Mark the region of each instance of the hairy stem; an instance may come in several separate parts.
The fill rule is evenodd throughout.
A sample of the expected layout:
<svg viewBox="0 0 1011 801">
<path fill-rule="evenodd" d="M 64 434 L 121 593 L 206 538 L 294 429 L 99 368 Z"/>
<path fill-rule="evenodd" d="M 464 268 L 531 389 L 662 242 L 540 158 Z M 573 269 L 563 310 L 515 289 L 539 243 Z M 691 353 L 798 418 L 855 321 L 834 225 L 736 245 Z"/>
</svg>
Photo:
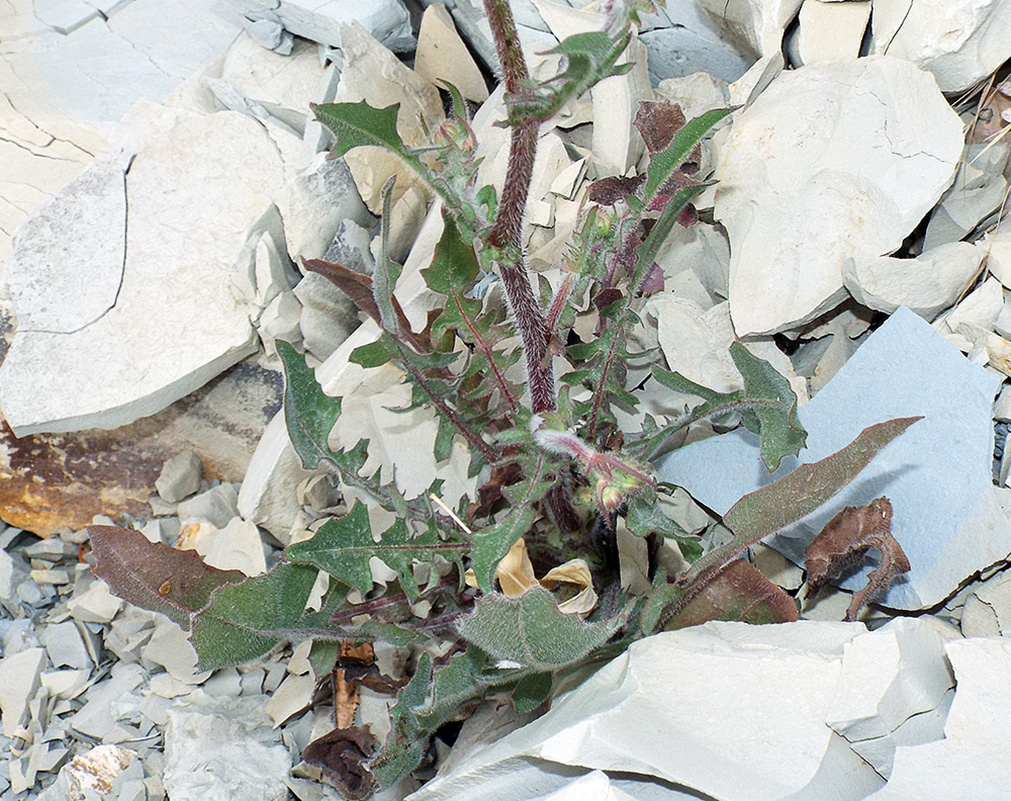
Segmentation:
<svg viewBox="0 0 1011 801">
<path fill-rule="evenodd" d="M 556 404 L 555 385 L 548 349 L 549 332 L 544 313 L 535 295 L 522 252 L 522 226 L 538 141 L 538 123 L 530 122 L 512 128 L 507 172 L 496 218 L 488 237 L 488 245 L 494 249 L 501 280 L 523 344 L 533 412 L 540 413 L 554 410 Z M 501 65 L 506 91 L 515 96 L 527 91 L 523 83 L 529 76 L 508 0 L 483 0 Z"/>
</svg>

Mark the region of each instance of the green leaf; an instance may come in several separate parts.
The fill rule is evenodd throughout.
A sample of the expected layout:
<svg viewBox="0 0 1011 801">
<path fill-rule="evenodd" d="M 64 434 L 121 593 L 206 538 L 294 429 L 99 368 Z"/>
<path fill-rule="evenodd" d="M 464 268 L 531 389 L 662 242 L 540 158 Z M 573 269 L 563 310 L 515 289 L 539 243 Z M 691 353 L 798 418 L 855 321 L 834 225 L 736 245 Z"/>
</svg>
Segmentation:
<svg viewBox="0 0 1011 801">
<path fill-rule="evenodd" d="M 532 673 L 525 676 L 518 682 L 512 693 L 512 699 L 514 708 L 518 714 L 524 714 L 538 708 L 544 704 L 550 696 L 552 685 L 552 674 L 548 672 Z"/>
<path fill-rule="evenodd" d="M 711 182 L 683 187 L 673 193 L 644 241 L 637 249 L 632 286 L 638 290 L 655 261 L 660 249 L 669 236 L 681 213 L 691 200 L 712 183 Z"/>
<path fill-rule="evenodd" d="M 779 480 L 741 498 L 724 516 L 723 523 L 734 532 L 734 539 L 714 550 L 695 563 L 678 581 L 679 586 L 686 586 L 717 569 L 753 543 L 799 520 L 814 511 L 834 496 L 860 473 L 880 451 L 921 417 L 894 419 L 865 428 L 849 445 L 820 461 L 802 466 Z"/>
<path fill-rule="evenodd" d="M 399 103 L 380 109 L 369 106 L 365 101 L 354 103 L 334 103 L 313 105 L 312 109 L 316 118 L 336 136 L 335 155 L 342 156 L 355 147 L 364 146 L 380 146 L 410 161 L 416 158 L 405 146 L 397 130 Z"/>
<path fill-rule="evenodd" d="M 427 749 L 427 740 L 418 722 L 418 710 L 424 707 L 432 682 L 432 659 L 429 653 L 423 651 L 418 661 L 416 672 L 410 682 L 401 689 L 396 704 L 390 709 L 391 727 L 385 746 L 372 762 L 371 769 L 381 787 L 390 787 L 417 767 L 423 759 Z"/>
<path fill-rule="evenodd" d="M 477 598 L 475 612 L 457 622 L 458 630 L 463 637 L 497 660 L 505 660 L 543 672 L 565 667 L 577 662 L 608 640 L 623 620 L 621 615 L 607 622 L 586 623 L 577 616 L 562 614 L 551 592 L 535 586 L 518 598 L 510 599 L 496 593 Z"/>
<path fill-rule="evenodd" d="M 395 343 L 389 336 L 384 334 L 376 341 L 359 346 L 352 351 L 349 357 L 349 361 L 366 368 L 375 368 L 387 363 L 399 356 L 400 352 Z"/>
<path fill-rule="evenodd" d="M 327 439 L 341 413 L 341 399 L 327 396 L 322 390 L 315 377 L 315 373 L 289 343 L 278 340 L 277 348 L 285 373 L 284 413 L 289 437 L 305 469 L 315 469 L 322 460 L 333 460 L 337 457 L 327 444 Z"/>
<path fill-rule="evenodd" d="M 653 376 L 660 384 L 675 391 L 704 398 L 704 402 L 692 409 L 688 417 L 680 421 L 677 428 L 669 428 L 654 436 L 648 446 L 647 456 L 652 455 L 672 433 L 697 420 L 716 417 L 735 411 L 742 412 L 742 421 L 746 428 L 761 437 L 761 458 L 770 472 L 778 469 L 782 458 L 787 455 L 796 456 L 805 444 L 807 435 L 797 418 L 797 398 L 787 380 L 767 362 L 751 354 L 742 344 L 735 342 L 730 346 L 730 353 L 744 379 L 745 390 L 731 393 L 719 393 L 695 383 L 678 374 L 653 365 Z"/>
<path fill-rule="evenodd" d="M 369 559 L 376 556 L 398 574 L 401 587 L 413 603 L 421 593 L 413 577 L 413 561 L 429 562 L 436 556 L 441 556 L 452 562 L 459 563 L 470 544 L 457 539 L 442 540 L 433 524 L 427 531 L 415 537 L 411 536 L 406 523 L 400 519 L 383 533 L 378 543 L 373 540 L 367 509 L 363 504 L 356 502 L 345 516 L 325 523 L 311 539 L 288 546 L 285 552 L 286 558 L 294 562 L 312 564 L 366 595 L 373 587 Z"/>
<path fill-rule="evenodd" d="M 380 221 L 381 227 L 381 242 L 379 258 L 376 263 L 373 278 L 373 294 L 380 316 L 380 322 L 383 329 L 394 334 L 398 333 L 401 321 L 397 313 L 399 308 L 394 295 L 397 281 L 403 268 L 389 257 L 389 242 L 391 215 L 392 193 L 396 179 L 394 175 L 386 182 L 381 192 L 383 213 Z"/>
<path fill-rule="evenodd" d="M 645 191 L 647 201 L 653 198 L 661 187 L 684 162 L 713 126 L 733 112 L 732 108 L 712 110 L 690 120 L 676 134 L 666 149 L 654 154 L 649 161 Z"/>
<path fill-rule="evenodd" d="M 639 494 L 628 500 L 628 509 L 625 526 L 636 536 L 644 537 L 654 534 L 675 539 L 683 556 L 689 563 L 693 563 L 702 556 L 702 551 L 700 538 L 687 532 L 678 524 L 664 513 L 655 491 Z"/>
<path fill-rule="evenodd" d="M 241 664 L 258 658 L 269 652 L 279 641 L 306 639 L 319 631 L 305 631 L 305 605 L 318 573 L 314 568 L 282 562 L 267 573 L 246 579 L 240 584 L 222 586 L 214 592 L 209 606 L 194 616 L 191 640 L 198 655 L 200 669 L 206 670 Z"/>
<path fill-rule="evenodd" d="M 528 533 L 536 517 L 535 511 L 529 506 L 510 509 L 502 520 L 490 527 L 474 533 L 474 545 L 472 553 L 473 567 L 480 589 L 486 593 L 491 592 L 493 571 L 515 542 Z"/>
<path fill-rule="evenodd" d="M 626 48 L 632 36 L 627 29 L 612 37 L 601 31 L 577 34 L 566 38 L 558 46 L 546 53 L 562 55 L 565 63 L 564 71 L 549 80 L 531 86 L 520 95 L 507 97 L 507 109 L 510 125 L 515 126 L 536 121 L 540 122 L 551 118 L 570 100 L 578 97 L 605 78 L 624 74 L 633 68 L 633 64 L 615 64 Z"/>
<path fill-rule="evenodd" d="M 185 629 L 190 629 L 192 616 L 207 606 L 214 591 L 227 584 L 245 581 L 245 575 L 238 570 L 222 570 L 206 565 L 194 550 L 179 550 L 160 543 L 152 543 L 139 531 L 110 526 L 92 526 L 87 529 L 96 563 L 92 573 L 105 581 L 116 595 L 144 609 L 164 614 Z"/>
</svg>

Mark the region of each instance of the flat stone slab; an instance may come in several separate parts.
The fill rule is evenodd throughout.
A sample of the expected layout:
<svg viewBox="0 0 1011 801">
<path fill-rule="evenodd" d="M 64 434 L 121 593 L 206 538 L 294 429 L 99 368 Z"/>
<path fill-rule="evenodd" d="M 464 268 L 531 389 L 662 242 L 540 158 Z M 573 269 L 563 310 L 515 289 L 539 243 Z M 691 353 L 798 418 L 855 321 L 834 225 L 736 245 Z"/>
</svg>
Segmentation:
<svg viewBox="0 0 1011 801">
<path fill-rule="evenodd" d="M 900 610 L 930 607 L 954 592 L 963 579 L 1011 554 L 1011 526 L 1000 507 L 991 481 L 992 405 L 1002 379 L 965 359 L 944 337 L 911 311 L 901 308 L 869 338 L 812 401 L 798 410 L 799 421 L 808 431 L 807 445 L 797 458 L 786 457 L 777 472 L 769 473 L 759 459 L 759 438 L 741 428 L 676 450 L 657 460 L 659 476 L 686 489 L 698 501 L 721 515 L 742 497 L 788 474 L 801 464 L 817 461 L 843 448 L 867 426 L 893 418 L 920 415 L 925 417 L 884 449 L 856 479 L 825 506 L 767 541 L 800 565 L 807 544 L 843 506 L 865 505 L 878 496 L 887 495 L 894 509 L 892 532 L 910 559 L 912 570 L 897 580 L 880 602 Z M 870 565 L 840 584 L 853 591 L 865 585 Z"/>
<path fill-rule="evenodd" d="M 730 298 L 733 320 L 738 336 L 776 333 L 813 320 L 847 298 L 841 275 L 845 259 L 855 256 L 881 256 L 895 251 L 950 184 L 963 148 L 962 124 L 930 76 L 904 60 L 888 57 L 869 57 L 853 61 L 816 64 L 780 74 L 752 105 L 737 115 L 720 149 L 714 215 L 727 229 L 731 245 Z"/>
<path fill-rule="evenodd" d="M 113 307 L 89 324 L 69 332 L 20 327 L 0 372 L 0 406 L 15 435 L 119 426 L 161 410 L 255 350 L 255 340 L 248 309 L 232 294 L 231 274 L 250 228 L 280 191 L 283 180 L 283 161 L 273 141 L 257 120 L 227 111 L 185 119 L 165 134 L 157 135 L 136 155 L 127 175 L 126 256 L 121 285 Z M 82 303 L 81 280 L 66 264 L 87 263 L 86 251 L 57 265 L 55 257 L 41 282 L 52 286 L 51 298 L 63 300 L 59 308 L 48 308 L 46 315 L 58 316 Z M 15 311 L 23 319 L 38 318 L 38 297 L 27 289 L 11 288 Z M 74 230 L 51 230 L 50 249 L 69 254 Z"/>
</svg>

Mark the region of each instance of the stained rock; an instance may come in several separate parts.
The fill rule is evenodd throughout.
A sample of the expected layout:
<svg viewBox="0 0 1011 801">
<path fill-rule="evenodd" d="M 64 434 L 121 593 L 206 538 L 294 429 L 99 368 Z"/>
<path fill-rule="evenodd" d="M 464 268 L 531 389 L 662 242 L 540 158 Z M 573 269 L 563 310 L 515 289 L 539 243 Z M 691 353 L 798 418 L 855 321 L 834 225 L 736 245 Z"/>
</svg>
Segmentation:
<svg viewBox="0 0 1011 801">
<path fill-rule="evenodd" d="M 449 83 L 457 87 L 465 98 L 478 103 L 484 102 L 488 97 L 488 90 L 481 72 L 457 31 L 451 16 L 443 3 L 433 3 L 423 13 L 418 39 L 414 68 L 416 72 L 431 83 L 438 85 L 440 81 Z"/>
<path fill-rule="evenodd" d="M 947 93 L 962 92 L 987 77 L 1009 57 L 1008 41 L 1011 36 L 1011 20 L 998 0 L 878 0 L 874 0 L 872 23 L 871 53 L 891 55 L 906 59 L 933 74 L 940 89 Z"/>
<path fill-rule="evenodd" d="M 841 266 L 850 256 L 879 256 L 896 250 L 949 184 L 962 150 L 962 124 L 928 76 L 900 59 L 878 57 L 809 66 L 781 74 L 734 122 L 720 150 L 714 215 L 725 225 L 731 241 L 730 298 L 735 328 L 739 336 L 780 332 L 814 319 L 844 298 Z"/>
<path fill-rule="evenodd" d="M 899 259 L 886 256 L 853 256 L 846 260 L 843 267 L 843 283 L 856 300 L 867 307 L 890 314 L 902 305 L 929 321 L 954 303 L 968 288 L 979 274 L 982 251 L 971 243 L 952 242 L 926 251 L 915 259 Z"/>
<path fill-rule="evenodd" d="M 807 445 L 798 458 L 786 457 L 778 472 L 770 473 L 760 463 L 758 437 L 740 429 L 666 454 L 656 463 L 660 477 L 684 487 L 699 502 L 723 515 L 740 497 L 774 481 L 804 463 L 814 462 L 846 446 L 864 427 L 896 417 L 925 416 L 876 456 L 858 478 L 822 508 L 776 535 L 768 542 L 800 565 L 806 545 L 841 507 L 861 505 L 886 494 L 895 509 L 891 530 L 911 561 L 912 571 L 896 581 L 880 603 L 903 610 L 930 607 L 954 592 L 962 580 L 1011 554 L 1011 527 L 995 496 L 991 480 L 992 426 L 991 409 L 1001 379 L 967 360 L 937 332 L 910 311 L 901 308 L 871 336 L 825 387 L 806 405 L 797 409 L 800 422 L 808 431 Z M 858 589 L 866 583 L 867 566 L 840 584 L 847 589 Z"/>
<path fill-rule="evenodd" d="M 243 363 L 162 412 L 113 432 L 91 431 L 62 435 L 37 435 L 18 439 L 6 426 L 0 427 L 0 515 L 7 522 L 46 537 L 61 528 L 79 529 L 91 523 L 95 515 L 104 514 L 121 521 L 124 516 L 145 517 L 150 514 L 149 500 L 164 462 L 174 454 L 190 449 L 203 459 L 207 479 L 241 482 L 266 424 L 279 408 L 283 381 L 279 373 Z"/>
<path fill-rule="evenodd" d="M 179 123 L 168 135 L 156 137 L 135 157 L 127 181 L 128 209 L 127 256 L 122 285 L 114 307 L 90 325 L 70 334 L 19 329 L 0 371 L 0 407 L 17 436 L 45 431 L 119 426 L 158 411 L 197 388 L 254 349 L 254 338 L 247 311 L 233 297 L 227 279 L 246 232 L 280 188 L 283 167 L 275 146 L 257 122 L 231 111 Z M 61 285 L 63 275 L 57 272 L 50 280 Z"/>
<path fill-rule="evenodd" d="M 199 798 L 208 801 L 228 801 L 239 798 L 261 801 L 282 801 L 289 796 L 283 780 L 291 766 L 291 759 L 281 740 L 280 733 L 272 729 L 260 698 L 236 698 L 214 699 L 193 694 L 170 710 L 165 735 L 165 766 L 163 780 L 166 792 L 172 798 Z"/>
<path fill-rule="evenodd" d="M 317 359 L 323 361 L 331 355 L 357 325 L 356 311 L 350 300 L 325 278 L 315 273 L 308 273 L 296 286 L 294 293 L 301 303 L 299 329 L 305 350 Z"/>
</svg>

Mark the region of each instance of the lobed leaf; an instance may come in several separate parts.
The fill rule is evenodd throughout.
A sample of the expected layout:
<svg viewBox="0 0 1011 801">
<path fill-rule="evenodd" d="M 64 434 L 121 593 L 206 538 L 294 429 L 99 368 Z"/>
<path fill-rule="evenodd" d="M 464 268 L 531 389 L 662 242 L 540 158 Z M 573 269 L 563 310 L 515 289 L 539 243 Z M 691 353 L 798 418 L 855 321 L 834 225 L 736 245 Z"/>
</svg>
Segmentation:
<svg viewBox="0 0 1011 801">
<path fill-rule="evenodd" d="M 209 605 L 193 616 L 191 640 L 199 657 L 199 668 L 206 670 L 237 665 L 257 659 L 270 651 L 281 641 L 297 641 L 326 633 L 319 616 L 305 615 L 305 606 L 317 575 L 316 569 L 281 561 L 267 573 L 246 579 L 238 584 L 222 586 L 215 591 Z"/>
<path fill-rule="evenodd" d="M 469 543 L 456 539 L 442 540 L 434 524 L 423 534 L 412 537 L 405 521 L 398 520 L 382 534 L 379 543 L 373 540 L 367 509 L 363 504 L 356 502 L 344 517 L 326 522 L 311 539 L 290 545 L 285 552 L 286 558 L 296 563 L 311 564 L 364 594 L 372 591 L 373 583 L 369 560 L 376 556 L 398 574 L 401 587 L 413 603 L 421 593 L 413 577 L 413 561 L 430 562 L 438 555 L 458 564 L 469 547 Z"/>
<path fill-rule="evenodd" d="M 238 570 L 222 570 L 206 565 L 194 550 L 178 550 L 161 543 L 152 543 L 141 532 L 112 526 L 92 526 L 87 529 L 96 563 L 93 570 L 95 576 L 104 580 L 116 595 L 139 607 L 164 614 L 186 630 L 190 629 L 192 616 L 207 606 L 214 591 L 225 585 L 244 581 L 247 577 Z"/>
<path fill-rule="evenodd" d="M 562 614 L 551 592 L 540 587 L 534 587 L 518 598 L 510 599 L 497 593 L 477 598 L 475 612 L 457 622 L 458 631 L 465 639 L 498 660 L 505 660 L 540 672 L 553 670 L 574 664 L 611 638 L 622 618 L 596 623 L 586 623 L 577 616 Z"/>
<path fill-rule="evenodd" d="M 700 419 L 713 418 L 735 411 L 741 412 L 744 426 L 761 437 L 761 458 L 770 472 L 778 469 L 782 458 L 787 455 L 796 456 L 805 444 L 807 435 L 797 418 L 797 398 L 787 380 L 767 362 L 751 354 L 741 343 L 735 342 L 730 346 L 730 353 L 744 379 L 744 390 L 730 393 L 720 393 L 702 386 L 678 374 L 653 365 L 652 376 L 662 385 L 675 391 L 703 398 L 703 403 L 692 408 L 688 416 L 678 421 L 678 425 L 656 433 L 645 446 L 644 454 L 647 458 L 655 454 L 671 434 Z"/>
<path fill-rule="evenodd" d="M 355 147 L 364 146 L 375 146 L 382 147 L 407 160 L 417 159 L 405 145 L 397 131 L 398 103 L 378 110 L 362 100 L 356 103 L 334 103 L 311 105 L 314 117 L 334 134 L 336 141 L 333 152 L 337 156 L 342 156 Z"/>
</svg>

